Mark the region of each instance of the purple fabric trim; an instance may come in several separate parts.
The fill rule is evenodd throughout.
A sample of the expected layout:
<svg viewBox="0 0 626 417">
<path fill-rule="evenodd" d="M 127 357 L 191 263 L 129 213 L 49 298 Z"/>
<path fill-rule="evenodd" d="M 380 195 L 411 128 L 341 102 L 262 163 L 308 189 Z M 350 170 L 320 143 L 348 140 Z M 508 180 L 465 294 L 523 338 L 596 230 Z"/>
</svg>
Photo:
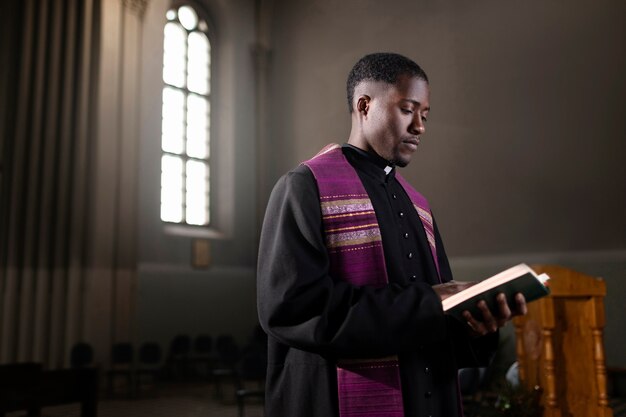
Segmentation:
<svg viewBox="0 0 626 417">
<path fill-rule="evenodd" d="M 315 177 L 319 191 L 323 222 L 330 261 L 330 276 L 341 277 L 353 285 L 360 286 L 369 285 L 379 287 L 389 283 L 378 223 L 367 193 L 354 169 L 346 159 L 339 145 L 331 144 L 324 148 L 313 158 L 305 162 Z M 404 413 L 398 360 L 370 361 L 338 365 L 337 370 L 339 409 L 340 417 L 403 417 Z M 409 196 L 415 207 L 426 233 L 437 270 L 439 275 L 432 217 L 426 199 L 409 185 L 397 172 L 396 177 Z"/>
<path fill-rule="evenodd" d="M 344 157 L 339 145 L 326 152 L 322 151 L 315 157 L 305 162 L 316 179 L 320 196 L 327 247 L 329 251 L 331 276 L 340 277 L 357 286 L 370 285 L 381 287 L 388 282 L 378 223 L 369 198 L 357 174 Z M 365 204 L 353 204 L 354 199 L 366 200 Z M 329 206 L 334 208 L 330 211 L 324 209 Z"/>
<path fill-rule="evenodd" d="M 330 262 L 330 276 L 341 277 L 355 286 L 370 285 L 380 287 L 388 282 L 379 226 L 368 196 L 356 172 L 347 161 L 338 145 L 331 145 L 323 150 L 315 157 L 305 162 L 315 177 L 319 190 L 323 221 Z M 399 370 L 397 360 L 383 362 L 363 362 L 337 366 L 339 413 L 341 417 L 404 417 Z M 354 204 L 354 200 L 365 200 L 367 204 Z M 362 237 L 365 241 L 359 242 Z"/>
<path fill-rule="evenodd" d="M 440 284 L 442 281 L 438 261 L 435 239 L 434 226 L 432 215 L 428 202 L 425 197 L 414 189 L 400 174 L 396 172 L 396 178 L 400 184 L 405 190 L 415 206 L 427 237 L 431 251 L 431 253 L 437 272 Z"/>
<path fill-rule="evenodd" d="M 339 393 L 339 409 L 341 417 L 404 417 L 398 362 L 394 360 L 383 362 L 365 362 L 352 365 L 345 365 L 337 369 Z"/>
</svg>

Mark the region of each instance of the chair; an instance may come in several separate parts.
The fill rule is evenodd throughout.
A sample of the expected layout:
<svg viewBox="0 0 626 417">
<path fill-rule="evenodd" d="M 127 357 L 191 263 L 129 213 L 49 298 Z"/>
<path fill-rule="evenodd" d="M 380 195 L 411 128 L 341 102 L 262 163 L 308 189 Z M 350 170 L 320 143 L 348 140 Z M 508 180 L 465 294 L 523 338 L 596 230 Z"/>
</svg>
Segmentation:
<svg viewBox="0 0 626 417">
<path fill-rule="evenodd" d="M 79 342 L 74 345 L 71 350 L 70 357 L 70 364 L 71 368 L 78 369 L 89 367 L 93 361 L 93 349 L 89 343 Z"/>
<path fill-rule="evenodd" d="M 136 392 L 140 393 L 143 381 L 142 376 L 147 375 L 151 377 L 151 381 L 154 386 L 156 386 L 161 371 L 160 364 L 162 357 L 162 352 L 161 348 L 157 343 L 151 342 L 145 342 L 140 347 L 138 355 L 138 362 L 136 372 Z"/>
<path fill-rule="evenodd" d="M 80 417 L 96 417 L 97 413 L 98 389 L 98 368 L 88 367 L 71 369 L 43 370 L 41 363 L 14 363 L 16 364 L 0 365 L 0 416 L 4 417 L 6 412 L 22 410 L 27 410 L 28 416 L 40 416 L 43 407 L 74 403 L 80 403 Z"/>
<path fill-rule="evenodd" d="M 210 376 L 214 358 L 212 356 L 213 341 L 211 336 L 206 334 L 200 334 L 194 339 L 193 348 L 193 352 L 191 357 L 191 361 L 197 374 L 202 375 L 201 370 L 204 370 L 204 374 L 206 377 Z"/>
<path fill-rule="evenodd" d="M 133 346 L 127 342 L 113 344 L 111 351 L 111 367 L 107 373 L 108 383 L 108 392 L 110 396 L 114 396 L 115 392 L 114 386 L 116 377 L 121 376 L 125 377 L 127 381 L 127 393 L 129 397 L 133 397 L 134 377 L 134 371 L 133 367 L 134 351 Z"/>
<path fill-rule="evenodd" d="M 99 373 L 97 367 L 83 367 L 85 368 L 67 369 L 60 369 L 43 371 L 41 375 L 41 388 L 40 405 L 44 407 L 75 403 L 80 403 L 80 417 L 96 417 L 98 406 L 98 389 Z"/>
<path fill-rule="evenodd" d="M 240 357 L 240 350 L 232 335 L 228 334 L 223 334 L 217 337 L 215 346 L 217 355 L 216 367 L 212 369 L 211 374 L 215 383 L 216 395 L 218 399 L 222 399 L 221 384 L 222 382 L 228 379 L 232 380 L 235 376 L 236 370 L 236 364 Z"/>
<path fill-rule="evenodd" d="M 480 388 L 483 382 L 485 373 L 487 368 L 481 367 L 479 368 L 465 368 L 459 369 L 458 374 L 459 386 L 462 396 L 471 396 L 475 394 Z"/>
<path fill-rule="evenodd" d="M 184 380 L 188 378 L 190 369 L 189 365 L 190 361 L 191 345 L 191 338 L 187 335 L 181 334 L 174 337 L 171 342 L 167 362 L 167 367 L 170 378 L 177 379 L 179 378 Z"/>
<path fill-rule="evenodd" d="M 246 400 L 250 398 L 254 398 L 261 402 L 264 402 L 265 396 L 265 380 L 267 364 L 267 350 L 265 345 L 261 345 L 257 343 L 251 343 L 244 351 L 236 370 L 235 381 L 235 397 L 238 407 L 238 413 L 239 417 L 244 417 Z M 252 388 L 248 386 L 251 383 L 257 386 Z"/>
<path fill-rule="evenodd" d="M 28 416 L 39 416 L 41 407 L 40 401 L 41 391 L 41 380 L 42 366 L 38 363 L 17 363 L 0 365 L 0 416 L 4 417 L 6 412 L 21 410 L 28 410 Z"/>
</svg>

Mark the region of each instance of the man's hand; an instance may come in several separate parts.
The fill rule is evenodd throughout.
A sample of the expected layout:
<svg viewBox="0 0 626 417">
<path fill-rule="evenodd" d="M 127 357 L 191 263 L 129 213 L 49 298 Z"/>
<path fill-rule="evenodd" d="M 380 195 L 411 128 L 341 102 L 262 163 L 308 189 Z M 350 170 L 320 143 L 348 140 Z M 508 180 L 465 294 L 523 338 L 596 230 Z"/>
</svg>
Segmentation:
<svg viewBox="0 0 626 417">
<path fill-rule="evenodd" d="M 527 305 L 524 297 L 521 293 L 515 294 L 515 307 L 511 309 L 504 294 L 500 293 L 497 297 L 498 309 L 497 315 L 492 314 L 485 301 L 480 301 L 477 305 L 481 312 L 483 320 L 479 320 L 472 316 L 468 310 L 464 311 L 463 315 L 466 320 L 471 332 L 475 336 L 482 336 L 496 331 L 515 316 L 524 315 L 527 313 Z"/>
<path fill-rule="evenodd" d="M 458 282 L 453 280 L 442 284 L 433 285 L 432 287 L 435 291 L 442 301 L 449 297 L 470 287 L 478 283 L 479 282 L 464 282 L 460 281 Z"/>
</svg>

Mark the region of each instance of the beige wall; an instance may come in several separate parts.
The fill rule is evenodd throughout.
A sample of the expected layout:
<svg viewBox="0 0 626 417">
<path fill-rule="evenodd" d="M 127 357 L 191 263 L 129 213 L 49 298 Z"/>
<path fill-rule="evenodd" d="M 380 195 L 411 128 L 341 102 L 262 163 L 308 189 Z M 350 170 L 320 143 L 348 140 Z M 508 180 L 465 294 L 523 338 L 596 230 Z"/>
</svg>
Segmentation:
<svg viewBox="0 0 626 417">
<path fill-rule="evenodd" d="M 165 13 L 171 3 L 167 0 L 151 0 L 144 15 L 142 57 L 143 66 L 140 131 L 138 249 L 137 341 L 157 341 L 166 347 L 176 334 L 198 335 L 205 332 L 215 337 L 221 333 L 230 333 L 243 343 L 249 335 L 257 320 L 255 301 L 255 277 L 257 222 L 255 173 L 256 167 L 254 62 L 252 50 L 255 40 L 254 6 L 251 0 L 209 0 L 196 3 L 210 25 L 210 38 L 212 50 L 211 127 L 211 231 L 199 231 L 193 228 L 174 230 L 161 223 L 159 210 L 160 194 L 160 148 L 163 27 Z M 211 266 L 205 269 L 193 269 L 191 260 L 193 238 L 209 239 Z"/>
<path fill-rule="evenodd" d="M 626 30 L 623 21 L 626 3 L 608 0 L 579 0 L 568 2 L 547 2 L 536 0 L 521 2 L 484 1 L 455 3 L 432 1 L 330 1 L 275 0 L 272 30 L 272 114 L 270 135 L 274 141 L 273 178 L 311 155 L 327 142 L 346 140 L 349 129 L 344 90 L 345 78 L 352 64 L 363 54 L 376 51 L 394 51 L 410 56 L 423 66 L 431 80 L 431 112 L 425 135 L 413 163 L 402 172 L 428 196 L 452 257 L 532 252 L 626 248 L 626 166 L 622 159 L 626 152 L 622 121 L 624 115 Z"/>
<path fill-rule="evenodd" d="M 345 142 L 350 129 L 345 96 L 345 77 L 356 60 L 366 53 L 381 51 L 399 52 L 413 58 L 426 70 L 431 82 L 431 111 L 425 136 L 411 165 L 401 172 L 430 199 L 458 280 L 480 279 L 518 262 L 559 264 L 607 279 L 607 325 L 605 337 L 608 365 L 623 366 L 626 362 L 622 347 L 626 342 L 622 329 L 623 300 L 626 296 L 626 139 L 623 129 L 626 62 L 626 2 L 610 0 L 541 1 L 509 2 L 485 0 L 471 2 L 342 0 L 275 0 L 271 8 L 270 137 L 273 152 L 265 163 L 270 169 L 268 184 L 329 142 Z"/>
</svg>

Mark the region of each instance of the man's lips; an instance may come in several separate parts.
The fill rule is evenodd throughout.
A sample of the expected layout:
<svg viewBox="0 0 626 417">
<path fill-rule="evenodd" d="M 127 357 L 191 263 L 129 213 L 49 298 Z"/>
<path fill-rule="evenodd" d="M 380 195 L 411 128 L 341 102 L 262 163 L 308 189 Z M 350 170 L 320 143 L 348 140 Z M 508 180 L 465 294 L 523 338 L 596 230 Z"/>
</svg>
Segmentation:
<svg viewBox="0 0 626 417">
<path fill-rule="evenodd" d="M 407 138 L 402 141 L 403 143 L 408 145 L 413 148 L 417 148 L 420 142 L 420 139 L 418 138 Z"/>
</svg>

